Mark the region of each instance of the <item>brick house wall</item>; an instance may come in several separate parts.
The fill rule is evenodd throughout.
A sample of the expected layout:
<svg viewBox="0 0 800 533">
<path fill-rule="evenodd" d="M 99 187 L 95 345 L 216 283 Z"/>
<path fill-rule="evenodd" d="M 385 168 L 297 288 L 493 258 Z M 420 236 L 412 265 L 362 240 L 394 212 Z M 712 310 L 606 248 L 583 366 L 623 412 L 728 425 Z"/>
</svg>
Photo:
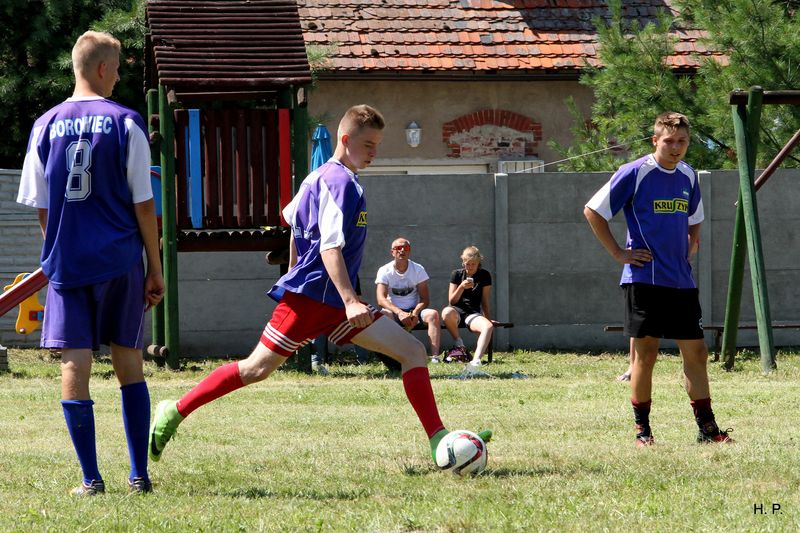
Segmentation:
<svg viewBox="0 0 800 533">
<path fill-rule="evenodd" d="M 542 139 L 542 125 L 529 117 L 512 111 L 499 109 L 483 109 L 457 118 L 442 125 L 442 139 L 449 149 L 448 158 L 483 158 L 487 157 L 508 158 L 522 158 L 538 156 L 539 143 Z"/>
</svg>

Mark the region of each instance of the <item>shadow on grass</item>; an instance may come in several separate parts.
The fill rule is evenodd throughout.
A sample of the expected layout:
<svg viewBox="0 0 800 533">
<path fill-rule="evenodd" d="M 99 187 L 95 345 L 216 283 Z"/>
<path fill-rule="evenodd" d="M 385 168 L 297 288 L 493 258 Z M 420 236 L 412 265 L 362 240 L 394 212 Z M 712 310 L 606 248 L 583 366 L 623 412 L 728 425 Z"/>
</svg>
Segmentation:
<svg viewBox="0 0 800 533">
<path fill-rule="evenodd" d="M 477 477 L 488 477 L 500 479 L 522 477 L 538 478 L 551 476 L 568 477 L 573 477 L 577 475 L 594 474 L 601 474 L 607 471 L 605 468 L 599 465 L 595 466 L 587 465 L 579 465 L 563 467 L 558 467 L 550 465 L 542 465 L 528 468 L 496 468 L 488 467 Z M 408 465 L 403 467 L 403 474 L 410 476 L 426 476 L 431 474 L 446 473 L 437 468 L 427 465 Z"/>
<path fill-rule="evenodd" d="M 481 473 L 478 477 L 488 477 L 500 479 L 508 478 L 523 477 L 539 478 L 546 476 L 570 476 L 575 474 L 575 469 L 567 469 L 544 466 L 539 467 L 523 468 L 488 468 Z M 434 474 L 438 475 L 442 474 L 447 475 L 448 473 L 432 466 L 412 465 L 408 465 L 403 468 L 403 473 L 408 476 L 416 476 L 420 477 Z"/>
<path fill-rule="evenodd" d="M 536 374 L 528 374 L 518 371 L 504 371 L 496 373 L 491 372 L 491 365 L 484 365 L 481 369 L 487 375 L 466 376 L 463 370 L 459 371 L 457 367 L 452 368 L 456 373 L 444 375 L 431 375 L 431 380 L 453 380 L 455 379 L 467 381 L 476 380 L 482 381 L 499 380 L 523 380 L 532 379 L 538 377 Z M 559 378 L 562 374 L 553 374 L 551 377 Z"/>
<path fill-rule="evenodd" d="M 257 487 L 252 487 L 235 490 L 230 492 L 217 493 L 221 495 L 238 498 L 255 499 L 271 498 L 292 499 L 303 499 L 319 501 L 352 501 L 364 498 L 370 495 L 369 491 L 364 489 L 358 490 L 337 490 L 327 491 L 312 489 L 290 489 L 283 491 L 277 491 L 265 489 Z"/>
<path fill-rule="evenodd" d="M 572 477 L 578 474 L 594 474 L 603 473 L 605 470 L 599 467 L 588 467 L 584 465 L 576 467 L 561 468 L 552 466 L 542 465 L 542 466 L 527 468 L 498 468 L 496 469 L 488 468 L 480 475 L 483 477 L 504 478 L 525 477 L 535 477 L 537 478 L 551 476 Z"/>
</svg>

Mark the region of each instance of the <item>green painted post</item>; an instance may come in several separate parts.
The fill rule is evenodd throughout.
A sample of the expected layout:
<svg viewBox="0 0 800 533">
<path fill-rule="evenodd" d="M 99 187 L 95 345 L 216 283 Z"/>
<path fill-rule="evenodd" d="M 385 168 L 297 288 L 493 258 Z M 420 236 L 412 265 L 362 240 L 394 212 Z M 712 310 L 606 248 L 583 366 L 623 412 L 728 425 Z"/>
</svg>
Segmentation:
<svg viewBox="0 0 800 533">
<path fill-rule="evenodd" d="M 166 288 L 166 292 L 163 304 L 165 308 L 165 345 L 168 349 L 167 362 L 168 366 L 174 369 L 178 368 L 180 343 L 179 324 L 176 219 L 175 161 L 174 154 L 174 129 L 173 112 L 168 103 L 166 91 L 163 85 L 159 85 L 159 108 L 161 143 L 162 191 L 162 251 L 164 263 L 163 267 Z"/>
<path fill-rule="evenodd" d="M 165 342 L 164 339 L 164 307 L 163 302 L 152 309 L 152 343 L 156 345 L 163 346 Z M 158 91 L 154 89 L 147 90 L 146 98 L 147 104 L 147 124 L 149 133 L 154 133 L 154 127 L 151 121 L 151 117 L 158 113 Z M 160 165 L 160 141 L 156 141 L 151 147 L 151 165 Z"/>
<path fill-rule="evenodd" d="M 749 92 L 747 112 L 740 107 L 734 111 L 734 124 L 736 135 L 738 153 L 747 155 L 738 159 L 739 165 L 740 189 L 747 241 L 751 276 L 762 366 L 763 372 L 768 373 L 777 368 L 775 358 L 768 293 L 757 206 L 754 184 L 756 155 L 759 141 L 758 137 L 763 95 L 763 89 L 759 87 L 752 87 Z"/>
<path fill-rule="evenodd" d="M 744 267 L 745 254 L 747 250 L 742 197 L 740 192 L 735 221 L 732 253 L 731 257 L 728 290 L 721 351 L 722 353 L 723 367 L 728 370 L 733 369 L 737 348 L 737 337 L 740 314 Z"/>
<path fill-rule="evenodd" d="M 309 152 L 308 148 L 309 138 L 308 110 L 306 105 L 295 107 L 292 123 L 293 129 L 293 148 L 294 170 L 292 187 L 295 194 L 309 171 Z"/>
<path fill-rule="evenodd" d="M 293 101 L 294 106 L 292 122 L 293 142 L 292 150 L 294 169 L 292 187 L 293 192 L 296 193 L 309 171 L 310 162 L 308 146 L 309 142 L 309 129 L 308 110 L 306 105 L 301 105 L 297 100 L 297 93 L 295 89 Z M 295 356 L 298 370 L 311 373 L 311 353 L 313 346 L 309 343 L 301 348 Z"/>
</svg>

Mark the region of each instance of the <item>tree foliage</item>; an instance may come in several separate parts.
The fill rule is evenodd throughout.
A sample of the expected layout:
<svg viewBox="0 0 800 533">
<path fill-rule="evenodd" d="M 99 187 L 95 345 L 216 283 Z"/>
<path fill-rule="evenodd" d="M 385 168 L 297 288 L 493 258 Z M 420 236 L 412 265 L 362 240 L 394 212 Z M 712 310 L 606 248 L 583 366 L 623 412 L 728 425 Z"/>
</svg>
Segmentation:
<svg viewBox="0 0 800 533">
<path fill-rule="evenodd" d="M 23 161 L 30 129 L 35 119 L 45 111 L 71 95 L 73 84 L 70 53 L 76 38 L 87 30 L 109 31 L 123 43 L 120 78 L 114 98 L 125 105 L 141 110 L 144 104 L 142 52 L 144 41 L 144 0 L 3 0 L 0 10 L 0 25 L 4 30 L 0 37 L 0 96 L 4 104 L 0 107 L 0 121 L 4 126 L 4 133 L 0 139 L 0 168 L 20 168 Z"/>
<path fill-rule="evenodd" d="M 795 15 L 797 0 L 674 0 L 675 13 L 662 13 L 657 22 L 641 26 L 627 22 L 621 17 L 620 0 L 610 0 L 611 21 L 596 21 L 600 45 L 599 56 L 602 68 L 588 68 L 580 81 L 593 89 L 594 97 L 590 119 L 585 119 L 573 103 L 569 105 L 576 124 L 571 129 L 575 142 L 570 146 L 550 144 L 571 159 L 560 166 L 562 170 L 612 170 L 625 160 L 652 151 L 650 138 L 655 115 L 670 110 L 686 113 L 692 124 L 692 144 L 686 159 L 697 168 L 729 168 L 735 166 L 735 143 L 729 93 L 733 90 L 758 85 L 767 90 L 796 89 L 800 84 L 800 22 Z M 706 46 L 727 53 L 726 63 L 706 59 L 694 76 L 676 75 L 666 61 L 675 49 L 674 31 L 689 27 L 707 29 Z M 800 106 L 765 106 L 762 114 L 758 164 L 764 166 L 800 126 Z M 628 149 L 609 150 L 584 157 L 580 155 L 605 149 L 623 143 Z M 798 166 L 800 159 L 794 158 L 784 164 Z"/>
</svg>

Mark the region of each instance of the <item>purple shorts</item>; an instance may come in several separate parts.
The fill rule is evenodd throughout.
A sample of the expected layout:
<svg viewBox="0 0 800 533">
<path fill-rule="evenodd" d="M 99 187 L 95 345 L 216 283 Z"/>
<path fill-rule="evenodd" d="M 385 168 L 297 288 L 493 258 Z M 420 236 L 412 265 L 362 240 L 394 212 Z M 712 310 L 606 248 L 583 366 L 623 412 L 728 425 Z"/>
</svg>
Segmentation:
<svg viewBox="0 0 800 533">
<path fill-rule="evenodd" d="M 113 343 L 124 347 L 141 349 L 143 345 L 143 328 L 145 304 L 144 293 L 144 264 L 140 260 L 128 273 L 113 279 L 92 285 L 70 289 L 56 289 L 49 285 L 47 293 L 41 339 L 41 346 L 45 348 L 80 349 L 98 350 L 100 344 L 107 345 Z"/>
</svg>

